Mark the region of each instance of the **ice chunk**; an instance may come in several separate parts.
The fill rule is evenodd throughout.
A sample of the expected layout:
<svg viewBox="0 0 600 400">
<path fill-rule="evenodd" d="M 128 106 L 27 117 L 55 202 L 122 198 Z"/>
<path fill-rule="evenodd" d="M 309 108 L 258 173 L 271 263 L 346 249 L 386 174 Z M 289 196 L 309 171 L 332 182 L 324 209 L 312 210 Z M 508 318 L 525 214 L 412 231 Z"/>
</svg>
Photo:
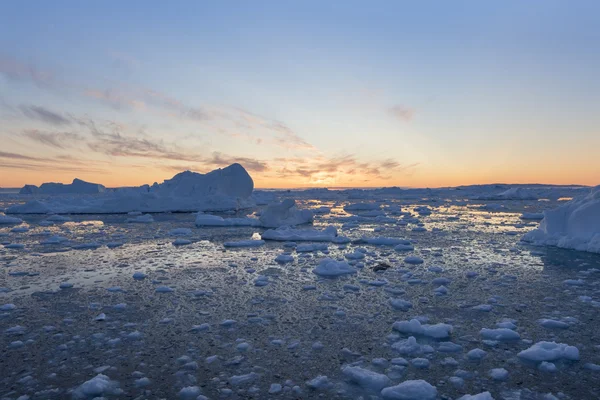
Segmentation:
<svg viewBox="0 0 600 400">
<path fill-rule="evenodd" d="M 259 247 L 265 244 L 265 240 L 244 240 L 240 241 L 232 241 L 224 242 L 223 246 L 228 247 L 234 248 L 241 247 Z"/>
<path fill-rule="evenodd" d="M 504 381 L 508 378 L 509 374 L 507 370 L 503 368 L 497 368 L 490 370 L 489 375 L 493 380 L 500 381 Z"/>
<path fill-rule="evenodd" d="M 395 299 L 391 298 L 389 301 L 392 308 L 397 309 L 403 311 L 407 311 L 413 307 L 412 302 L 401 299 Z"/>
<path fill-rule="evenodd" d="M 536 362 L 547 361 L 551 361 L 563 359 L 570 360 L 579 360 L 579 351 L 577 347 L 568 345 L 561 343 L 542 341 L 536 343 L 528 349 L 521 351 L 517 356 L 523 359 Z"/>
<path fill-rule="evenodd" d="M 395 321 L 391 328 L 402 333 L 431 337 L 435 339 L 444 339 L 449 337 L 452 331 L 452 326 L 447 324 L 441 323 L 433 325 L 423 324 L 417 319 L 413 319 L 409 321 Z"/>
<path fill-rule="evenodd" d="M 118 382 L 110 380 L 108 376 L 99 373 L 98 375 L 82 384 L 73 391 L 72 395 L 74 399 L 90 399 L 107 395 L 118 395 L 122 393 L 122 389 L 120 391 Z"/>
<path fill-rule="evenodd" d="M 379 237 L 370 238 L 368 237 L 364 237 L 354 242 L 354 243 L 359 244 L 366 244 L 386 246 L 395 246 L 401 244 L 410 244 L 409 240 L 399 238 Z"/>
<path fill-rule="evenodd" d="M 397 400 L 435 400 L 437 396 L 437 391 L 436 387 L 423 380 L 407 380 L 395 386 L 384 388 L 381 392 L 381 394 L 384 399 Z"/>
<path fill-rule="evenodd" d="M 351 213 L 357 211 L 369 211 L 378 210 L 381 208 L 380 204 L 374 203 L 353 203 L 355 204 L 350 204 L 345 206 L 343 209 L 347 212 Z"/>
<path fill-rule="evenodd" d="M 356 269 L 348 264 L 347 262 L 341 261 L 337 261 L 330 258 L 326 258 L 321 260 L 318 266 L 313 269 L 313 273 L 320 276 L 329 277 L 335 277 L 337 276 L 356 273 Z"/>
<path fill-rule="evenodd" d="M 522 215 L 521 213 L 520 219 L 527 220 L 541 220 L 544 218 L 544 214 L 542 213 L 523 213 Z"/>
<path fill-rule="evenodd" d="M 417 256 L 409 256 L 404 259 L 404 261 L 405 263 L 410 264 L 421 264 L 425 261 L 423 259 Z"/>
<path fill-rule="evenodd" d="M 197 386 L 189 386 L 181 389 L 178 393 L 178 398 L 184 400 L 196 400 L 198 396 L 200 396 L 202 392 L 201 393 L 201 389 Z"/>
<path fill-rule="evenodd" d="M 461 397 L 457 400 L 494 400 L 494 399 L 490 393 L 486 391 L 475 395 L 470 395 L 468 394 Z"/>
<path fill-rule="evenodd" d="M 170 230 L 169 233 L 170 236 L 187 236 L 192 234 L 192 230 L 188 228 L 177 228 Z"/>
<path fill-rule="evenodd" d="M 283 226 L 293 226 L 313 222 L 314 215 L 312 211 L 306 209 L 302 210 L 297 209 L 294 199 L 285 199 L 282 203 L 272 204 L 267 207 L 261 214 L 259 218 L 261 226 L 269 228 L 275 228 Z"/>
<path fill-rule="evenodd" d="M 132 218 L 125 219 L 127 223 L 150 223 L 154 222 L 154 218 L 149 214 L 144 214 L 146 215 L 142 215 Z"/>
<path fill-rule="evenodd" d="M 295 229 L 288 227 L 280 227 L 276 229 L 270 229 L 261 234 L 261 238 L 265 240 L 286 241 L 320 241 L 331 242 L 337 235 L 337 228 L 330 226 L 323 230 L 307 229 Z"/>
<path fill-rule="evenodd" d="M 14 217 L 6 216 L 7 215 L 0 214 L 0 225 L 13 225 L 20 224 L 23 222 L 22 219 Z"/>
<path fill-rule="evenodd" d="M 176 240 L 172 242 L 172 245 L 175 246 L 183 246 L 187 245 L 192 244 L 192 241 L 187 239 L 181 238 L 177 238 Z"/>
<path fill-rule="evenodd" d="M 546 328 L 555 329 L 565 329 L 569 328 L 570 325 L 562 321 L 555 320 L 551 319 L 542 319 L 540 320 L 539 321 L 540 325 Z"/>
<path fill-rule="evenodd" d="M 508 328 L 504 328 L 490 329 L 485 328 L 480 330 L 480 334 L 482 338 L 487 340 L 504 341 L 509 341 L 520 340 L 520 334 Z"/>
<path fill-rule="evenodd" d="M 224 218 L 219 216 L 208 214 L 198 213 L 196 217 L 195 224 L 197 227 L 208 226 L 222 227 L 245 226 L 259 226 L 259 220 L 255 218 Z"/>
<path fill-rule="evenodd" d="M 326 376 L 321 375 L 314 378 L 306 382 L 306 385 L 310 388 L 316 390 L 318 390 L 326 388 L 330 385 L 328 377 Z"/>
<path fill-rule="evenodd" d="M 484 350 L 476 348 L 471 350 L 467 353 L 467 357 L 471 360 L 481 360 L 487 356 L 487 352 L 484 351 Z"/>
<path fill-rule="evenodd" d="M 366 390 L 381 391 L 385 387 L 390 385 L 391 381 L 386 375 L 374 372 L 363 368 L 350 366 L 346 366 L 342 368 L 342 373 L 351 381 L 357 384 Z"/>
</svg>

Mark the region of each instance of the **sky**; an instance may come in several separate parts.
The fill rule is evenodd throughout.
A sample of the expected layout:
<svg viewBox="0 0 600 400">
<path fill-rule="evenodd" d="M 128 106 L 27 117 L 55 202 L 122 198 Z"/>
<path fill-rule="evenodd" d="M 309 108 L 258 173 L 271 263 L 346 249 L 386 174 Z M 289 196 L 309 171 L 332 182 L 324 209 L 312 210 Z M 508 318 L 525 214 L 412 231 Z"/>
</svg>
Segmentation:
<svg viewBox="0 0 600 400">
<path fill-rule="evenodd" d="M 203 173 L 239 161 L 249 172 L 258 188 L 395 186 L 432 187 L 504 182 L 600 185 L 600 4 L 597 0 L 415 1 L 176 1 L 23 1 L 4 2 L 0 14 L 0 187 L 70 181 L 75 177 L 112 187 L 161 182 L 186 169 Z"/>
</svg>

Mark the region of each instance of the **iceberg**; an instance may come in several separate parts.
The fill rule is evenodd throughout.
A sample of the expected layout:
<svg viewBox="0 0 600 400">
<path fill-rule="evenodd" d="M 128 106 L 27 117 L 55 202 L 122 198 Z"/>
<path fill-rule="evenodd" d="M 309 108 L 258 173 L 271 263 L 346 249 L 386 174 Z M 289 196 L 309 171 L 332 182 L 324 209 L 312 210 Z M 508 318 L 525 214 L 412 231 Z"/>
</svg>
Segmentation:
<svg viewBox="0 0 600 400">
<path fill-rule="evenodd" d="M 250 198 L 254 185 L 252 178 L 240 164 L 233 164 L 227 167 L 202 174 L 188 171 L 182 172 L 160 184 L 156 183 L 151 186 L 146 185 L 134 188 L 109 189 L 93 194 L 80 191 L 76 193 L 67 191 L 65 196 L 51 196 L 26 203 L 9 207 L 6 212 L 12 214 L 37 214 L 41 213 L 70 214 L 98 214 L 140 212 L 145 213 L 174 212 L 223 211 L 244 208 L 252 205 Z M 67 186 L 85 187 L 86 182 L 75 180 L 73 184 Z M 51 191 L 62 191 L 52 186 Z"/>
<path fill-rule="evenodd" d="M 26 185 L 20 189 L 19 194 L 34 194 L 32 195 L 41 194 L 55 195 L 68 194 L 92 194 L 103 193 L 106 189 L 103 185 L 84 181 L 80 179 L 75 178 L 71 184 L 55 183 L 54 182 L 44 183 L 39 187 L 32 185 Z"/>
<path fill-rule="evenodd" d="M 529 232 L 522 237 L 522 241 L 531 243 L 535 245 L 545 245 L 596 253 L 600 253 L 600 186 L 596 186 L 585 196 L 571 200 L 555 209 L 545 211 L 544 216 L 538 228 Z"/>
</svg>

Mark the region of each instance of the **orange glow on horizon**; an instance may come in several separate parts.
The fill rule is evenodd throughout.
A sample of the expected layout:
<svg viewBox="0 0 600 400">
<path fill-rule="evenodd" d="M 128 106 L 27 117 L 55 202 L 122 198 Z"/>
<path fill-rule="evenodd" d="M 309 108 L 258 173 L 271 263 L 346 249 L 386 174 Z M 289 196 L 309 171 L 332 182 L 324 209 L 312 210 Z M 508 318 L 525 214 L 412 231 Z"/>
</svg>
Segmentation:
<svg viewBox="0 0 600 400">
<path fill-rule="evenodd" d="M 385 179 L 359 174 L 351 175 L 345 174 L 335 178 L 301 178 L 293 179 L 288 177 L 278 178 L 274 172 L 264 173 L 250 172 L 256 188 L 275 189 L 331 187 L 336 188 L 350 187 L 357 188 L 361 187 L 370 188 L 396 186 L 422 188 L 501 183 L 512 184 L 530 184 L 583 185 L 594 186 L 600 184 L 599 171 L 583 171 L 557 170 L 547 169 L 544 174 L 539 171 L 477 171 L 472 173 L 445 171 L 445 173 L 437 173 L 433 171 L 418 171 L 410 175 L 399 175 Z M 45 173 L 38 171 L 10 170 L 11 174 L 3 173 L 0 177 L 0 188 L 18 188 L 28 184 L 40 185 L 45 182 L 71 183 L 74 178 L 101 184 L 107 187 L 136 186 L 163 182 L 177 173 L 158 167 L 119 168 L 118 172 L 113 173 L 109 170 L 94 172 L 53 171 Z"/>
</svg>

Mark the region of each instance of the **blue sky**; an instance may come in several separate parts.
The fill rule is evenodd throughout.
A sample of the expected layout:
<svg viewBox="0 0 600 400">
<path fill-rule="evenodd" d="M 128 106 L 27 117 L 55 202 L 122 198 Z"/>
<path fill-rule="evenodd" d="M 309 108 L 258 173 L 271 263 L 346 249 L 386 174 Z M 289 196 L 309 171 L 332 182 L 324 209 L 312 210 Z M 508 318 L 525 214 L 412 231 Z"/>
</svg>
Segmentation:
<svg viewBox="0 0 600 400">
<path fill-rule="evenodd" d="M 435 186 L 490 182 L 599 183 L 600 161 L 592 149 L 599 148 L 600 52 L 599 3 L 594 1 L 412 2 L 306 1 L 140 2 L 23 1 L 6 3 L 0 16 L 0 128 L 0 186 L 8 186 L 83 178 L 113 185 L 161 181 L 184 167 L 203 172 L 237 160 L 248 168 L 259 186 Z"/>
</svg>

